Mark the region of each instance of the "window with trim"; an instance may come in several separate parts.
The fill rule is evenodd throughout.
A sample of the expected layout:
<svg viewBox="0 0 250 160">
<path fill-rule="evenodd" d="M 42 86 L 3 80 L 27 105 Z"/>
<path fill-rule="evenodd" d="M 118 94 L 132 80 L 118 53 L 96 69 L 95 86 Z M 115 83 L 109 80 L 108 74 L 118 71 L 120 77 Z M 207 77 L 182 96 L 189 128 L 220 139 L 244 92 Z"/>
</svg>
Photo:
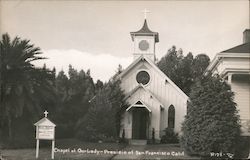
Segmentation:
<svg viewBox="0 0 250 160">
<path fill-rule="evenodd" d="M 140 85 L 140 83 L 144 85 L 148 84 L 150 80 L 150 76 L 148 72 L 144 70 L 143 71 L 139 71 L 136 76 L 136 80 Z"/>
<path fill-rule="evenodd" d="M 168 128 L 174 128 L 175 124 L 175 109 L 173 105 L 171 105 L 168 110 Z"/>
</svg>

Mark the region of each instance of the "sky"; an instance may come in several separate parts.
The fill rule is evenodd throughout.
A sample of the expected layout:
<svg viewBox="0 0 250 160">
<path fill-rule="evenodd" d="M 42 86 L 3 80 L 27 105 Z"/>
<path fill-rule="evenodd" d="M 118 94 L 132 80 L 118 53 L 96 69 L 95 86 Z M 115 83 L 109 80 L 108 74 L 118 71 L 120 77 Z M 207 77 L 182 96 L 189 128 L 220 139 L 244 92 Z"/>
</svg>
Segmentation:
<svg viewBox="0 0 250 160">
<path fill-rule="evenodd" d="M 69 63 L 76 69 L 87 71 L 87 69 L 91 69 L 91 75 L 95 82 L 98 78 L 105 82 L 116 72 L 119 63 L 125 68 L 133 62 L 133 43 L 130 36 L 130 32 L 137 31 L 143 26 L 144 16 L 142 12 L 145 8 L 151 12 L 147 16 L 147 20 L 149 27 L 152 31 L 159 32 L 159 43 L 156 44 L 156 57 L 159 59 L 166 54 L 168 49 L 174 45 L 178 48 L 182 48 L 184 54 L 191 52 L 195 55 L 202 53 L 206 54 L 212 59 L 217 53 L 235 46 L 242 44 L 243 35 L 243 31 L 249 27 L 249 0 L 244 0 L 198 1 L 194 0 L 190 1 L 167 0 L 157 1 L 113 1 L 53 0 L 13 0 L 9 1 L 5 0 L 0 0 L 0 34 L 7 33 L 12 37 L 18 36 L 24 39 L 30 39 L 32 43 L 41 48 L 44 57 L 49 59 L 38 61 L 34 64 L 41 67 L 46 62 L 46 66 L 51 68 L 55 66 L 57 71 L 63 70 L 67 72 Z"/>
</svg>

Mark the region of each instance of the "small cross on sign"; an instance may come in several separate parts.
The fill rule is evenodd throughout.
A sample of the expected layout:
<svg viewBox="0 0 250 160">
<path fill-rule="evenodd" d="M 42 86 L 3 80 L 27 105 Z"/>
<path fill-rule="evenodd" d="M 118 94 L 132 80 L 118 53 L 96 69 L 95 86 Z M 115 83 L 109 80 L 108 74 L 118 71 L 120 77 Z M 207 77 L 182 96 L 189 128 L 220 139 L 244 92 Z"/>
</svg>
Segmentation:
<svg viewBox="0 0 250 160">
<path fill-rule="evenodd" d="M 150 11 L 145 8 L 143 11 L 144 15 L 144 19 L 148 18 L 147 17 L 147 13 L 150 13 Z"/>
<path fill-rule="evenodd" d="M 46 109 L 44 113 L 45 117 L 49 116 L 48 115 L 48 111 Z"/>
</svg>

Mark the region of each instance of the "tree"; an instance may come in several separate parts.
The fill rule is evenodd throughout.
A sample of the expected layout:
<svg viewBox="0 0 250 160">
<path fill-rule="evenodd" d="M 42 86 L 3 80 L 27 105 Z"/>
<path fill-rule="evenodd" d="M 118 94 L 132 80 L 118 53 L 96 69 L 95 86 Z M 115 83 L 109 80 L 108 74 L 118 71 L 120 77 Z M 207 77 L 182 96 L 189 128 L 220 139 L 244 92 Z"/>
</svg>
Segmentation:
<svg viewBox="0 0 250 160">
<path fill-rule="evenodd" d="M 206 68 L 209 64 L 210 60 L 208 56 L 204 54 L 199 54 L 194 58 L 193 59 L 193 55 L 190 51 L 187 55 L 188 56 L 183 56 L 183 51 L 184 50 L 180 49 L 177 51 L 175 46 L 172 47 L 172 48 L 168 50 L 167 54 L 163 57 L 161 59 L 157 64 L 160 70 L 164 72 L 178 87 L 188 95 L 189 95 L 191 86 L 193 85 L 195 79 L 203 74 Z"/>
<path fill-rule="evenodd" d="M 167 54 L 163 57 L 161 59 L 158 63 L 159 64 L 157 64 L 160 69 L 173 81 L 178 85 L 177 83 L 178 81 L 178 76 L 176 76 L 176 72 L 179 64 L 179 59 L 183 56 L 179 57 L 177 55 L 176 47 L 174 46 L 172 46 L 172 48 L 168 50 Z"/>
<path fill-rule="evenodd" d="M 231 90 L 230 86 L 219 77 L 213 77 L 210 75 L 204 76 L 197 80 L 191 90 L 187 113 L 182 129 L 183 135 L 181 139 L 181 143 L 190 154 L 194 154 L 202 156 L 209 156 L 211 152 L 220 153 L 218 152 L 229 153 L 234 153 L 236 141 L 240 134 L 239 118 L 237 114 L 236 105 L 233 100 L 234 94 Z"/>
<path fill-rule="evenodd" d="M 192 70 L 192 74 L 194 78 L 194 79 L 201 76 L 203 74 L 204 74 L 205 71 L 210 62 L 210 58 L 205 54 L 198 54 L 193 61 Z"/>
<path fill-rule="evenodd" d="M 95 87 L 94 83 L 90 74 L 90 70 L 87 70 L 86 74 L 83 70 L 78 71 L 71 66 L 73 65 L 69 65 L 69 69 L 68 73 L 69 77 L 66 76 L 63 71 L 59 72 L 58 76 L 56 78 L 56 87 L 58 95 L 57 113 L 56 116 L 55 121 L 58 125 L 57 126 L 58 130 L 64 134 L 58 135 L 58 136 L 62 138 L 74 137 L 75 135 L 76 129 L 75 131 L 77 121 L 84 116 L 87 112 L 90 106 L 89 102 L 88 101 L 94 96 L 95 92 Z"/>
<path fill-rule="evenodd" d="M 167 54 L 163 57 L 161 59 L 157 64 L 160 70 L 164 72 L 174 83 L 186 93 L 188 93 L 191 84 L 188 84 L 191 78 L 190 71 L 192 64 L 193 58 L 192 53 L 189 53 L 188 56 L 184 57 L 183 55 L 183 51 L 184 50 L 180 49 L 177 51 L 175 46 L 172 46 L 172 48 L 168 50 Z"/>
<path fill-rule="evenodd" d="M 193 60 L 193 56 L 191 52 L 189 52 L 186 56 L 179 60 L 178 68 L 177 69 L 175 73 L 178 80 L 177 82 L 176 82 L 179 87 L 187 94 L 191 93 L 190 92 L 191 85 L 193 84 L 193 79 L 194 79 L 192 74 Z"/>
<path fill-rule="evenodd" d="M 0 81 L 1 85 L 0 88 L 1 93 L 0 94 L 0 113 L 1 129 L 6 129 L 3 127 L 7 126 L 8 134 L 9 139 L 12 139 L 12 127 L 13 121 L 22 116 L 25 111 L 31 120 L 37 118 L 38 114 L 41 110 L 41 104 L 52 99 L 53 99 L 53 81 L 52 83 L 53 76 L 52 72 L 47 69 L 43 68 L 35 68 L 32 62 L 45 58 L 39 56 L 41 53 L 40 48 L 36 47 L 27 40 L 22 40 L 16 36 L 12 42 L 8 34 L 3 34 L 0 43 L 1 50 L 0 55 L 0 63 L 1 61 L 0 70 L 1 74 Z"/>
<path fill-rule="evenodd" d="M 96 95 L 95 96 L 91 101 L 91 106 L 88 111 L 88 112 L 83 118 L 78 121 L 77 126 L 77 136 L 78 138 L 90 141 L 113 139 L 113 140 L 118 137 L 118 135 L 120 128 L 120 119 L 123 106 L 125 104 L 123 91 L 121 90 L 120 85 L 120 81 L 118 80 L 110 80 L 109 82 L 105 84 L 102 88 L 98 90 Z"/>
<path fill-rule="evenodd" d="M 59 98 L 60 96 L 59 101 L 60 101 L 59 103 L 61 104 L 66 102 L 69 98 L 69 80 L 67 76 L 65 75 L 64 71 L 60 71 L 57 76 L 56 79 L 55 84 L 56 82 L 56 91 Z"/>
<path fill-rule="evenodd" d="M 95 85 L 95 90 L 98 91 L 103 88 L 104 85 L 102 81 L 98 79 Z"/>
</svg>

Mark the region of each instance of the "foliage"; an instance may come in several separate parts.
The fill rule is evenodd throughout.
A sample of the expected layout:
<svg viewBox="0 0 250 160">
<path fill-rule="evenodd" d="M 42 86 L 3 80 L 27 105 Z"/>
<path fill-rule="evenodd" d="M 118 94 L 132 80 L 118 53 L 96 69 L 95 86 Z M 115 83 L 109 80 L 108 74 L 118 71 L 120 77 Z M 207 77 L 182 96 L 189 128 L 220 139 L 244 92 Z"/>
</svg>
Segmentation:
<svg viewBox="0 0 250 160">
<path fill-rule="evenodd" d="M 199 77 L 203 75 L 205 70 L 209 64 L 210 62 L 210 58 L 205 54 L 199 54 L 193 59 L 192 72 L 193 77 Z"/>
<path fill-rule="evenodd" d="M 169 78 L 175 82 L 179 81 L 178 80 L 178 76 L 177 78 L 176 72 L 179 66 L 177 65 L 179 65 L 179 61 L 181 60 L 183 56 L 179 56 L 181 57 L 177 56 L 181 54 L 177 54 L 176 47 L 174 46 L 170 49 L 169 49 L 167 54 L 163 57 L 161 59 L 158 63 L 159 64 L 157 64 L 160 69 L 167 75 L 169 76 Z"/>
<path fill-rule="evenodd" d="M 97 93 L 93 99 L 92 100 L 91 104 L 92 104 L 88 111 L 88 112 L 83 118 L 78 121 L 77 126 L 77 137 L 84 140 L 93 141 L 104 140 L 104 141 L 109 138 L 113 139 L 117 139 L 118 137 L 119 132 L 120 128 L 120 123 L 121 109 L 123 104 L 125 104 L 124 100 L 124 96 L 123 92 L 120 87 L 120 81 L 118 80 L 110 80 L 108 83 L 104 84 L 103 88 L 97 91 Z"/>
<path fill-rule="evenodd" d="M 188 153 L 203 156 L 207 156 L 211 152 L 235 153 L 235 147 L 236 141 L 240 133 L 240 126 L 238 122 L 239 118 L 237 114 L 236 105 L 233 101 L 234 95 L 229 85 L 220 78 L 209 75 L 207 76 L 203 76 L 198 80 L 197 80 L 192 88 L 190 95 L 190 102 L 188 105 L 188 109 L 186 117 L 182 127 L 183 135 L 181 141 L 182 145 L 186 149 Z"/>
<path fill-rule="evenodd" d="M 189 52 L 184 58 L 183 53 L 183 52 L 180 48 L 177 52 L 175 45 L 172 48 L 168 50 L 167 54 L 163 57 L 161 59 L 157 64 L 160 69 L 161 70 L 181 89 L 188 95 L 189 95 L 191 86 L 193 85 L 195 79 L 201 76 L 204 72 L 210 61 L 209 57 L 207 55 L 203 54 L 198 54 L 194 59 L 192 53 Z"/>
<path fill-rule="evenodd" d="M 25 123 L 33 125 L 34 120 L 38 119 L 38 113 L 41 113 L 41 105 L 45 103 L 50 103 L 53 99 L 54 95 L 53 84 L 53 72 L 44 68 L 37 68 L 31 63 L 37 60 L 43 59 L 45 58 L 40 57 L 41 52 L 40 48 L 36 47 L 27 40 L 23 40 L 16 36 L 11 42 L 11 40 L 8 34 L 3 34 L 0 43 L 1 52 L 0 53 L 0 63 L 1 61 L 0 70 L 1 73 L 0 80 L 0 127 L 2 131 L 2 137 L 8 137 L 11 141 L 15 132 L 13 125 L 14 123 L 18 122 L 18 118 L 24 116 L 24 111 L 29 116 L 25 119 Z"/>
<path fill-rule="evenodd" d="M 87 112 L 90 106 L 89 102 L 88 101 L 94 96 L 95 92 L 95 86 L 91 76 L 90 77 L 90 73 L 89 69 L 86 73 L 82 70 L 78 72 L 78 71 L 74 69 L 70 64 L 68 73 L 69 77 L 66 76 L 63 71 L 60 71 L 57 77 L 56 78 L 56 87 L 57 93 L 59 98 L 57 104 L 57 113 L 55 118 L 55 122 L 59 125 L 57 127 L 59 132 L 63 133 L 62 134 L 58 134 L 58 137 L 63 138 L 72 137 L 76 136 L 73 134 L 76 132 L 75 127 L 76 124 L 79 119 L 83 117 Z"/>
<path fill-rule="evenodd" d="M 250 136 L 240 136 L 235 147 L 236 149 L 234 158 L 237 159 L 247 159 L 249 155 L 250 147 Z"/>
<path fill-rule="evenodd" d="M 125 133 L 125 129 L 123 129 L 122 132 L 122 136 L 119 141 L 121 143 L 125 143 L 126 142 Z"/>
<path fill-rule="evenodd" d="M 155 129 L 153 127 L 152 132 L 152 143 L 155 143 Z"/>
<path fill-rule="evenodd" d="M 165 133 L 166 134 L 161 137 L 161 143 L 178 143 L 179 142 L 178 135 L 178 134 L 174 132 L 173 128 L 166 128 L 164 131 Z"/>
<path fill-rule="evenodd" d="M 44 114 L 40 114 L 46 109 L 50 114 L 49 118 L 57 124 L 56 138 L 74 137 L 76 133 L 81 132 L 76 125 L 80 121 L 85 117 L 89 110 L 91 115 L 94 108 L 90 109 L 90 105 L 89 100 L 93 98 L 96 94 L 101 96 L 105 95 L 103 100 L 93 105 L 97 108 L 104 104 L 109 107 L 109 111 L 114 112 L 115 121 L 109 125 L 109 121 L 107 120 L 105 129 L 109 127 L 112 129 L 106 129 L 104 136 L 108 135 L 107 138 L 111 138 L 116 135 L 119 121 L 118 118 L 120 113 L 115 108 L 115 106 L 121 107 L 116 102 L 120 102 L 119 95 L 120 92 L 116 90 L 118 84 L 114 82 L 108 84 L 104 84 L 99 79 L 95 85 L 88 69 L 85 73 L 83 70 L 78 71 L 69 64 L 69 70 L 67 75 L 61 70 L 56 77 L 56 69 L 51 70 L 47 69 L 45 64 L 41 69 L 36 67 L 31 63 L 34 61 L 43 59 L 45 58 L 39 56 L 42 54 L 39 48 L 31 44 L 29 40 L 22 40 L 17 36 L 12 42 L 8 34 L 4 34 L 0 42 L 1 48 L 0 56 L 1 60 L 0 70 L 1 75 L 0 80 L 1 87 L 0 88 L 0 138 L 5 137 L 9 137 L 6 141 L 5 145 L 8 144 L 13 147 L 18 146 L 28 146 L 34 142 L 29 142 L 29 139 L 34 139 L 34 122 L 41 118 Z M 102 132 L 98 135 L 103 138 Z M 110 112 L 109 114 L 103 114 L 106 116 L 110 116 Z M 109 126 L 115 126 L 115 129 L 114 129 Z M 120 65 L 118 71 L 122 69 Z M 107 98 L 110 102 L 106 103 Z M 110 131 L 112 133 L 105 134 Z M 106 111 L 107 108 L 102 108 Z M 107 96 L 105 92 L 109 93 Z"/>
</svg>

